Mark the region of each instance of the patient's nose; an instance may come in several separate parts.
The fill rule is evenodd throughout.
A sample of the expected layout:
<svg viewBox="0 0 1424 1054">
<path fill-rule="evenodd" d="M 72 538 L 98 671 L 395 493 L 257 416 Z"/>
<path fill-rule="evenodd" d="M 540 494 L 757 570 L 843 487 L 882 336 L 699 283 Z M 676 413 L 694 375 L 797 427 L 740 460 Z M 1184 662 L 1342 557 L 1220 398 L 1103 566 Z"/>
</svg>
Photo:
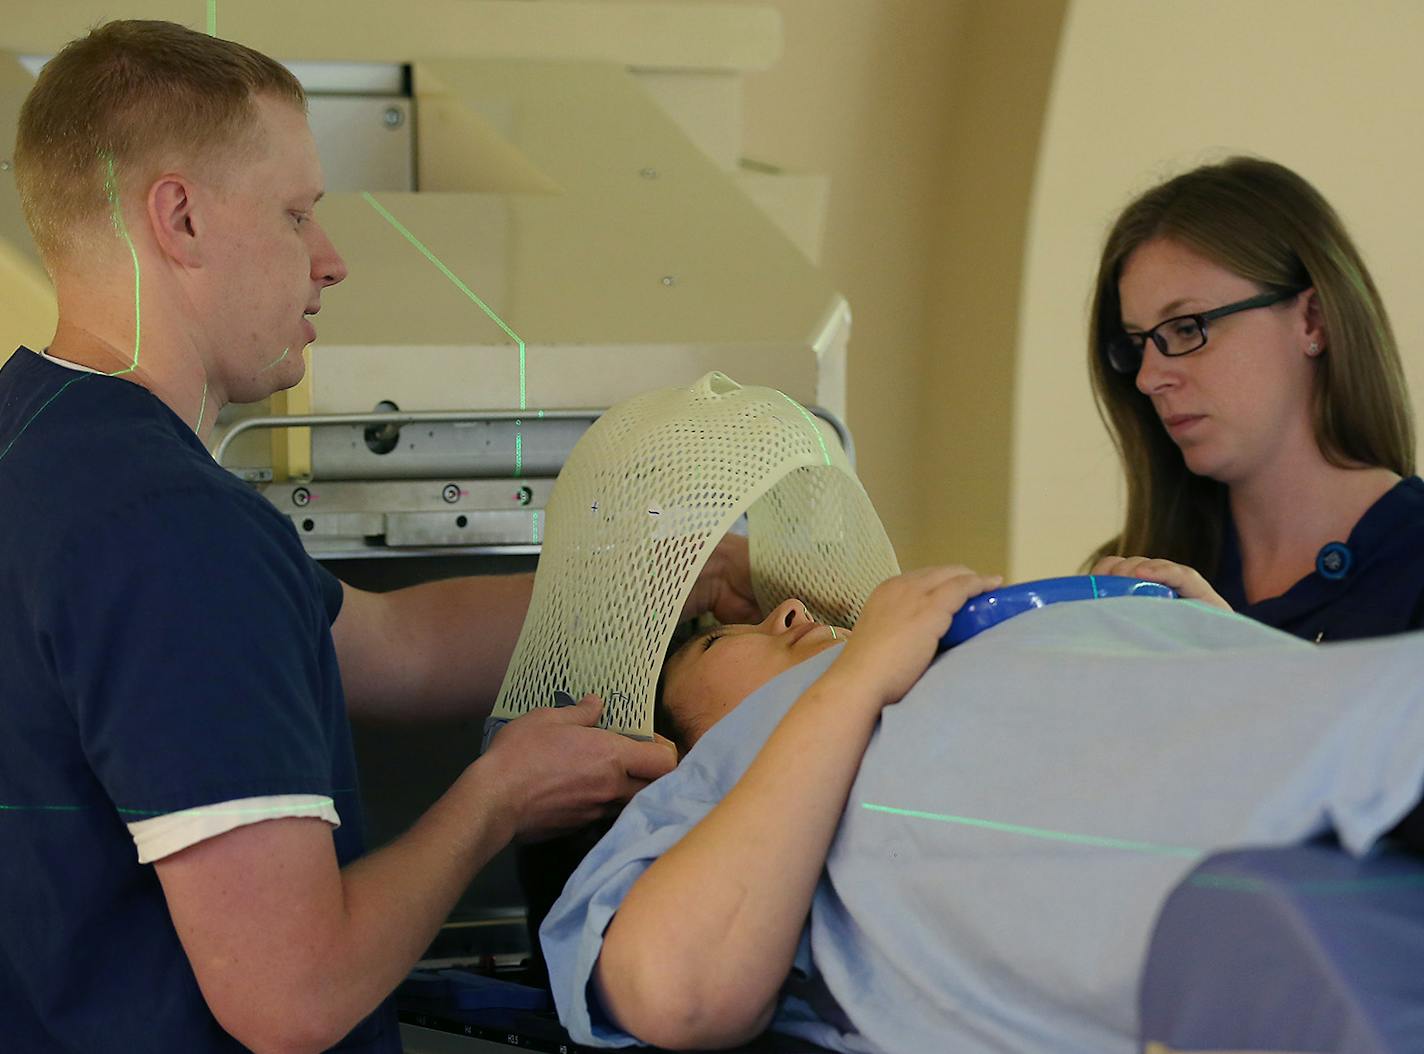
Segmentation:
<svg viewBox="0 0 1424 1054">
<path fill-rule="evenodd" d="M 803 603 L 796 599 L 789 599 L 776 607 L 761 624 L 762 631 L 774 634 L 780 634 L 806 622 L 812 621 Z"/>
</svg>

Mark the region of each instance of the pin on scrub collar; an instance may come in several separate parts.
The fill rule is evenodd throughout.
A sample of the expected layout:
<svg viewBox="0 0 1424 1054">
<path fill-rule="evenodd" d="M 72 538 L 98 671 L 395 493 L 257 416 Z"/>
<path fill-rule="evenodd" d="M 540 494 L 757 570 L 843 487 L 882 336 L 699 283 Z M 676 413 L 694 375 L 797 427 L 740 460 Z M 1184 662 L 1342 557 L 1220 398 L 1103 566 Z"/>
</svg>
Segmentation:
<svg viewBox="0 0 1424 1054">
<path fill-rule="evenodd" d="M 650 739 L 656 680 L 684 604 L 714 547 L 741 516 L 747 514 L 753 588 L 763 615 L 791 596 L 801 598 L 813 618 L 835 626 L 852 627 L 873 588 L 899 571 L 892 545 L 833 430 L 779 390 L 739 385 L 720 373 L 710 373 L 689 387 L 659 389 L 627 400 L 606 412 L 576 444 L 556 482 L 547 508 L 545 536 L 531 606 L 486 731 L 486 740 L 505 722 L 533 708 L 553 705 L 555 693 L 599 695 L 605 703 L 601 725 L 627 735 Z"/>
</svg>

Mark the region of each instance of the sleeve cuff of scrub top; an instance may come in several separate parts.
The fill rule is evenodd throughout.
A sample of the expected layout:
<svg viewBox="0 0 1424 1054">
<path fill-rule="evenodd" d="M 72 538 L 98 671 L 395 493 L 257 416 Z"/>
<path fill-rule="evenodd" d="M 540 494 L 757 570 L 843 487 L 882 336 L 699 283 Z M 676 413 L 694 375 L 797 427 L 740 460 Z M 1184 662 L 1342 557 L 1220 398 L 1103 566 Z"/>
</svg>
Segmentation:
<svg viewBox="0 0 1424 1054">
<path fill-rule="evenodd" d="M 278 818 L 318 818 L 337 828 L 341 822 L 331 798 L 311 793 L 244 798 L 186 809 L 129 823 L 127 827 L 137 846 L 139 864 L 151 863 L 216 836 L 247 825 Z"/>
</svg>

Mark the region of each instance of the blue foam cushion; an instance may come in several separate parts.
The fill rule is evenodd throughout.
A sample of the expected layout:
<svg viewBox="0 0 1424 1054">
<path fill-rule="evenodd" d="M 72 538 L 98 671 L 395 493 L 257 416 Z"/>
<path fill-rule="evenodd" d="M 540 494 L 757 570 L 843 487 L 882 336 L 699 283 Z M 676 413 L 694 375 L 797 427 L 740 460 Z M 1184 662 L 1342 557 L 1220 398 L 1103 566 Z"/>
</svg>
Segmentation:
<svg viewBox="0 0 1424 1054">
<path fill-rule="evenodd" d="M 986 592 L 969 600 L 955 616 L 949 630 L 941 640 L 941 650 L 947 650 L 1006 620 L 1029 610 L 1061 602 L 1128 596 L 1176 598 L 1175 590 L 1158 583 L 1129 577 L 1081 575 L 1038 580 L 1021 583 Z"/>
</svg>

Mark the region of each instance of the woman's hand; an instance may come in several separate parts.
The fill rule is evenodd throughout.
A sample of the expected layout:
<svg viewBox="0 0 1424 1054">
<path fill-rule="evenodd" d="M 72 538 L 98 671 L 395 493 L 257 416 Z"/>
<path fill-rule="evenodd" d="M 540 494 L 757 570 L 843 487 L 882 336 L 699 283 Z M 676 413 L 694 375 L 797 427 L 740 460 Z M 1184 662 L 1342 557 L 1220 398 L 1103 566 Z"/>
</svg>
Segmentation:
<svg viewBox="0 0 1424 1054">
<path fill-rule="evenodd" d="M 985 576 L 959 565 L 924 568 L 886 580 L 870 596 L 842 653 L 825 676 L 853 678 L 871 691 L 882 707 L 899 701 L 917 681 L 936 654 L 939 641 L 949 629 L 953 617 L 968 599 L 1000 585 L 1003 576 Z"/>
<path fill-rule="evenodd" d="M 1190 567 L 1170 561 L 1137 556 L 1131 557 L 1108 556 L 1099 560 L 1090 573 L 1094 575 L 1112 575 L 1142 579 L 1159 583 L 1173 589 L 1183 598 L 1197 600 L 1225 611 L 1232 611 L 1230 605 L 1221 598 L 1198 572 Z"/>
</svg>

